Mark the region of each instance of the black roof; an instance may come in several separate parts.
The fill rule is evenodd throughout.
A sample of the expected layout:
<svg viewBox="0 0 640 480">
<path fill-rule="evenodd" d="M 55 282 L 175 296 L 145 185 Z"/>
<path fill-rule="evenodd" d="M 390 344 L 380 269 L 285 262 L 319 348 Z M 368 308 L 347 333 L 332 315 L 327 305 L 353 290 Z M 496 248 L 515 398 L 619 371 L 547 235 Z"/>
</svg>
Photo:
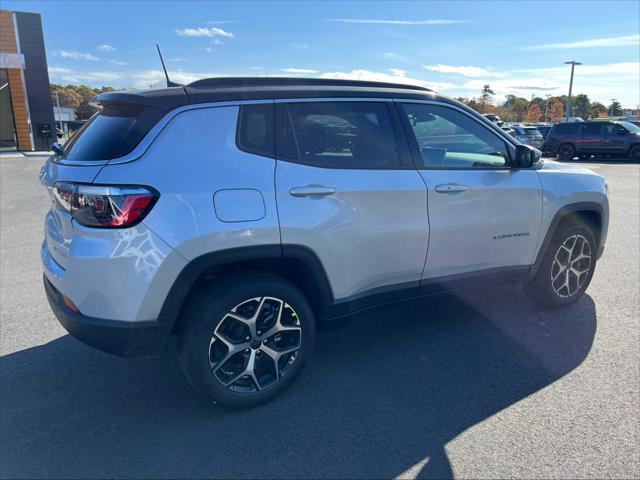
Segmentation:
<svg viewBox="0 0 640 480">
<path fill-rule="evenodd" d="M 433 98 L 435 94 L 430 90 L 420 86 L 391 83 L 336 79 L 298 78 L 281 77 L 222 77 L 199 80 L 185 86 L 152 90 L 126 91 L 100 94 L 97 98 L 100 103 L 115 102 L 138 103 L 166 110 L 189 104 L 230 101 L 296 98 L 369 97 L 388 97 L 418 99 Z"/>
</svg>

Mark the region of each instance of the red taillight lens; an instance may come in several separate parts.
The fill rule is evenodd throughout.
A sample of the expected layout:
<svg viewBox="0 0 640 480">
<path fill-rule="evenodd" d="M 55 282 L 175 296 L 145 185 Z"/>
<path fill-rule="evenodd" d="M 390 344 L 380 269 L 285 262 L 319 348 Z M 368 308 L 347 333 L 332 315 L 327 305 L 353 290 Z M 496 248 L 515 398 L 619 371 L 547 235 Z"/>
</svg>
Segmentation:
<svg viewBox="0 0 640 480">
<path fill-rule="evenodd" d="M 85 226 L 103 228 L 122 228 L 134 226 L 146 216 L 155 204 L 159 196 L 156 192 L 144 187 L 106 186 L 61 183 L 54 185 L 54 196 L 57 202 L 64 210 L 69 211 L 77 222 Z"/>
</svg>

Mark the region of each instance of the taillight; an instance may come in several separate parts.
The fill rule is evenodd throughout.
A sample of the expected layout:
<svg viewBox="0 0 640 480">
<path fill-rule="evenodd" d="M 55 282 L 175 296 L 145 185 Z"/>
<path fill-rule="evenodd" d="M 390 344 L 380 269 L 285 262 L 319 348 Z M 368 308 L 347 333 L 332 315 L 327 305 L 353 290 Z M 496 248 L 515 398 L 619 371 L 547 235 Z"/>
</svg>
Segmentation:
<svg viewBox="0 0 640 480">
<path fill-rule="evenodd" d="M 159 198 L 158 193 L 146 187 L 84 185 L 64 182 L 60 182 L 53 185 L 53 193 L 57 203 L 60 208 L 70 213 L 77 222 L 84 226 L 102 228 L 124 228 L 136 225 L 147 215 Z"/>
</svg>

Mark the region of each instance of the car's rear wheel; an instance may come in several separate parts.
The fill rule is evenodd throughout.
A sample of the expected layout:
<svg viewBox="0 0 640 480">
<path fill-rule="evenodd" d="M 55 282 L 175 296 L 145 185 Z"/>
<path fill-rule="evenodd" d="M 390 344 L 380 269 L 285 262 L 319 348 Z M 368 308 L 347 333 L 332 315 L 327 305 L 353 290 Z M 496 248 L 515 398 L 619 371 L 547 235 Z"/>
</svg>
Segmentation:
<svg viewBox="0 0 640 480">
<path fill-rule="evenodd" d="M 528 295 L 541 305 L 553 308 L 565 307 L 577 301 L 584 293 L 589 285 L 593 275 L 596 263 L 597 247 L 595 237 L 590 227 L 582 223 L 566 222 L 559 227 L 544 255 L 534 278 L 525 288 Z"/>
<path fill-rule="evenodd" d="M 636 162 L 640 162 L 640 145 L 634 145 L 629 151 L 628 155 L 629 159 Z"/>
<path fill-rule="evenodd" d="M 576 155 L 576 151 L 574 146 L 570 144 L 562 144 L 558 149 L 558 155 L 561 160 L 569 160 L 573 159 Z"/>
<path fill-rule="evenodd" d="M 283 391 L 290 385 L 312 351 L 315 334 L 315 322 L 313 312 L 306 298 L 298 288 L 281 277 L 265 274 L 237 276 L 221 285 L 206 286 L 194 296 L 181 320 L 184 324 L 179 333 L 178 349 L 181 365 L 186 375 L 196 390 L 215 402 L 232 407 L 246 408 L 269 401 Z"/>
</svg>

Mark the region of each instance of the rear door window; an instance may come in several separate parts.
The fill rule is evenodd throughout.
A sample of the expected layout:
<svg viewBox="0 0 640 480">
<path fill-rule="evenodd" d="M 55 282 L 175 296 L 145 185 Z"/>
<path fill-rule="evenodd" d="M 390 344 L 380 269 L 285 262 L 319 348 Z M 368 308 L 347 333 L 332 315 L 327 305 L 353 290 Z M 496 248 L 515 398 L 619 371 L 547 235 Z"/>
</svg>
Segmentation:
<svg viewBox="0 0 640 480">
<path fill-rule="evenodd" d="M 308 102 L 302 103 L 288 104 L 288 118 L 286 158 L 297 162 L 320 167 L 358 169 L 378 169 L 399 168 L 400 160 L 397 141 L 392 123 L 388 105 L 384 102 Z"/>
<path fill-rule="evenodd" d="M 568 135 L 574 135 L 578 133 L 579 131 L 580 125 L 577 123 L 564 123 L 566 124 L 561 124 L 557 125 L 555 132 L 559 134 Z"/>
<path fill-rule="evenodd" d="M 601 134 L 603 124 L 593 123 L 595 124 L 587 124 L 583 125 L 582 130 L 582 135 L 592 136 L 596 136 Z"/>
<path fill-rule="evenodd" d="M 103 106 L 102 110 L 88 121 L 65 145 L 63 154 L 60 158 L 76 161 L 85 161 L 108 160 L 123 156 L 131 152 L 140 141 L 165 113 L 163 110 L 137 104 L 121 103 L 109 103 Z"/>
</svg>

